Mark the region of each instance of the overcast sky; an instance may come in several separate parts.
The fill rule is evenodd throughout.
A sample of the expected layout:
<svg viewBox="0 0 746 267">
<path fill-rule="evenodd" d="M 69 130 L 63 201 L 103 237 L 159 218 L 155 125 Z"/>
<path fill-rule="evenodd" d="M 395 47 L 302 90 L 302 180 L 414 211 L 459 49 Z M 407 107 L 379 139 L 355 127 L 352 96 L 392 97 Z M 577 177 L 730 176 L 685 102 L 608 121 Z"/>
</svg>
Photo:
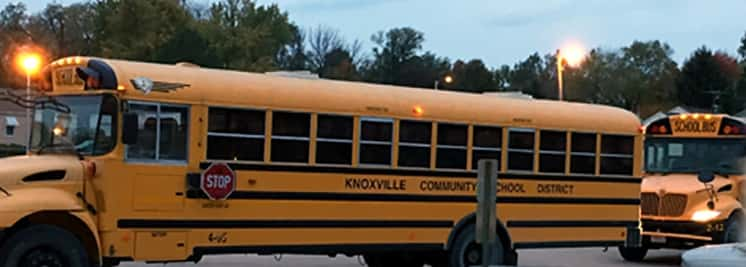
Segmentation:
<svg viewBox="0 0 746 267">
<path fill-rule="evenodd" d="M 735 55 L 740 39 L 746 31 L 746 0 L 574 0 L 544 0 L 538 1 L 520 0 L 282 0 L 259 0 L 259 4 L 276 3 L 289 14 L 291 20 L 305 28 L 321 24 L 337 28 L 348 39 L 359 39 L 366 43 L 366 51 L 371 47 L 370 36 L 377 31 L 395 27 L 410 26 L 425 33 L 424 49 L 452 59 L 482 58 L 489 66 L 511 65 L 534 52 L 549 53 L 566 43 L 572 41 L 580 42 L 589 49 L 595 47 L 616 48 L 630 44 L 634 40 L 659 40 L 667 42 L 674 50 L 674 59 L 680 63 L 698 47 L 703 45 Z M 24 0 L 32 11 L 37 11 L 50 1 L 38 0 Z M 56 0 L 64 4 L 78 1 L 72 0 Z M 194 0 L 194 2 L 210 2 L 215 0 Z M 3 6 L 10 0 L 0 0 Z"/>
</svg>

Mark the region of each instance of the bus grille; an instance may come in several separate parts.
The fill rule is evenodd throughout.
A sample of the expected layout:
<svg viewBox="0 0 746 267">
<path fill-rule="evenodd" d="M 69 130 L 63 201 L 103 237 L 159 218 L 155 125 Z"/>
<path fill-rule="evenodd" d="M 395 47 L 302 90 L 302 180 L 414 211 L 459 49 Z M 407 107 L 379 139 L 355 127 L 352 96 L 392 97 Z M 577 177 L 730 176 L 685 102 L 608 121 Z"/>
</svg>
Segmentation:
<svg viewBox="0 0 746 267">
<path fill-rule="evenodd" d="M 660 207 L 660 216 L 667 216 L 674 217 L 681 216 L 684 212 L 686 207 L 687 201 L 687 196 L 680 194 L 666 194 L 662 199 Z"/>
<path fill-rule="evenodd" d="M 651 215 L 655 216 L 658 215 L 659 202 L 659 198 L 657 194 L 653 193 L 642 193 L 641 196 L 641 211 L 643 215 Z"/>
</svg>

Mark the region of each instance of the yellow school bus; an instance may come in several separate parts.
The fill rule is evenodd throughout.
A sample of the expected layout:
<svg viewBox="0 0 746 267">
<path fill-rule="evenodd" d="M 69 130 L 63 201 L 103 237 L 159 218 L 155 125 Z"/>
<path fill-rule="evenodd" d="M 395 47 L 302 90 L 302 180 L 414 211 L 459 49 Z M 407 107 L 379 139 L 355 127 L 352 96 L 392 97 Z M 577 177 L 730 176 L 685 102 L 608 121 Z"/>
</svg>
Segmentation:
<svg viewBox="0 0 746 267">
<path fill-rule="evenodd" d="M 672 115 L 650 122 L 645 128 L 645 173 L 642 185 L 641 206 L 644 246 L 635 253 L 628 253 L 629 260 L 642 260 L 648 248 L 689 248 L 705 244 L 738 242 L 743 240 L 743 208 L 741 203 L 743 178 L 744 178 L 742 164 L 746 134 L 746 124 L 739 118 L 721 114 L 706 114 L 689 113 Z M 708 173 L 715 176 L 711 183 L 702 184 L 697 177 Z"/>
<path fill-rule="evenodd" d="M 639 212 L 642 154 L 642 135 L 638 118 L 630 112 L 601 105 L 517 99 L 360 83 L 281 77 L 271 75 L 207 69 L 189 64 L 166 65 L 73 56 L 52 62 L 45 71 L 45 95 L 37 100 L 30 155 L 0 160 L 0 225 L 3 235 L 0 250 L 0 265 L 16 267 L 47 261 L 62 261 L 64 266 L 114 265 L 124 261 L 170 262 L 199 260 L 206 254 L 279 254 L 362 255 L 369 266 L 469 266 L 481 263 L 481 247 L 475 244 L 476 164 L 481 159 L 499 159 L 498 227 L 495 263 L 515 264 L 516 249 L 531 248 L 597 246 L 633 246 L 640 243 Z"/>
</svg>

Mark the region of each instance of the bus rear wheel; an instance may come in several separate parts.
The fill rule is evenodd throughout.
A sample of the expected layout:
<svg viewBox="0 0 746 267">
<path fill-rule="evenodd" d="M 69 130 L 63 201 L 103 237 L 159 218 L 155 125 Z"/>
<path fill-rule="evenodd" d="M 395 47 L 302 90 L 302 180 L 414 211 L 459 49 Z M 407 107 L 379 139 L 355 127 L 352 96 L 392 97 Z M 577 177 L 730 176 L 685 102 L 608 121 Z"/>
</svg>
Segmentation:
<svg viewBox="0 0 746 267">
<path fill-rule="evenodd" d="M 58 227 L 49 225 L 35 225 L 23 229 L 15 233 L 9 238 L 5 242 L 0 249 L 0 266 L 11 267 L 89 267 L 90 263 L 85 248 L 75 235 Z"/>
<path fill-rule="evenodd" d="M 648 248 L 640 247 L 628 247 L 620 246 L 619 249 L 620 254 L 625 261 L 636 262 L 642 262 L 644 259 L 648 251 Z"/>
<path fill-rule="evenodd" d="M 449 267 L 468 267 L 482 264 L 483 257 L 482 252 L 482 246 L 476 243 L 475 225 L 469 225 L 460 232 L 454 242 L 449 252 Z M 499 265 L 506 264 L 505 259 L 505 250 L 499 236 L 495 241 L 490 262 L 491 265 Z"/>
</svg>

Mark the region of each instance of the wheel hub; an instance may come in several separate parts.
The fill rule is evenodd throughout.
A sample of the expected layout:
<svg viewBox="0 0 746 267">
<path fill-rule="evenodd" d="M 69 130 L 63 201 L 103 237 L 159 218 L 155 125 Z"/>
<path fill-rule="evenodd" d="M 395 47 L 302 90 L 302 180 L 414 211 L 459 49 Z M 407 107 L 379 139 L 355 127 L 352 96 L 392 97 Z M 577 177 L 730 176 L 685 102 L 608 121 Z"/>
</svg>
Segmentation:
<svg viewBox="0 0 746 267">
<path fill-rule="evenodd" d="M 53 250 L 46 248 L 38 248 L 31 251 L 24 256 L 20 262 L 21 266 L 36 267 L 65 267 L 66 265 L 64 264 L 65 260 L 59 253 Z"/>
</svg>

